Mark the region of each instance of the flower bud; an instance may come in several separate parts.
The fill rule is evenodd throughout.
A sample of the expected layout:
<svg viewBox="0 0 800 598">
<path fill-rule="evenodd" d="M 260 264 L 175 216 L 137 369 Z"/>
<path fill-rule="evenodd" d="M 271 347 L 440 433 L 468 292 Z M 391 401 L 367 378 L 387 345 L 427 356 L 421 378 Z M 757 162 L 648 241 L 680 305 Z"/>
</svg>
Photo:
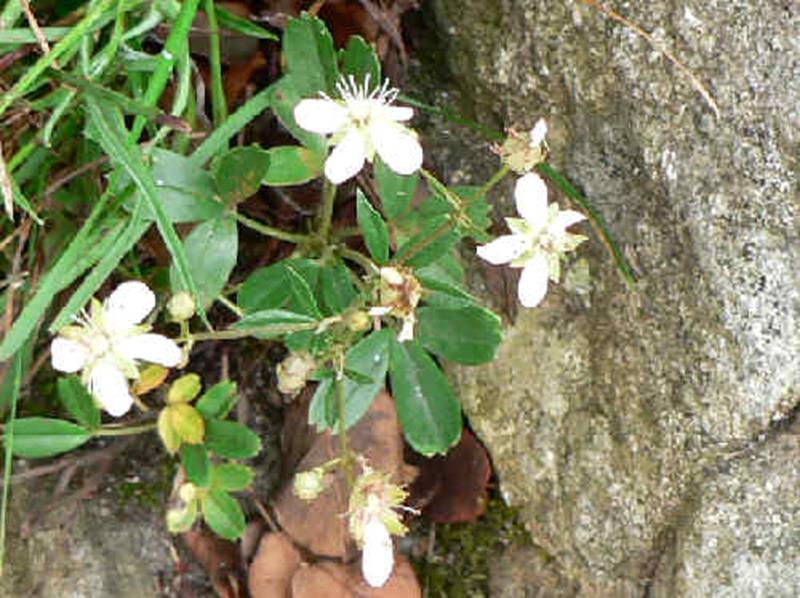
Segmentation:
<svg viewBox="0 0 800 598">
<path fill-rule="evenodd" d="M 188 320 L 194 316 L 196 307 L 194 299 L 191 294 L 185 291 L 180 291 L 172 296 L 167 305 L 167 308 L 173 320 L 179 322 Z"/>
<path fill-rule="evenodd" d="M 509 135 L 500 147 L 495 149 L 505 164 L 513 171 L 520 174 L 531 171 L 539 163 L 545 160 L 546 148 L 545 136 L 547 132 L 547 126 L 545 120 L 540 118 L 528 133 L 522 134 L 509 130 Z"/>
<path fill-rule="evenodd" d="M 366 330 L 371 325 L 371 319 L 368 313 L 362 310 L 353 310 L 344 314 L 344 321 L 348 329 L 352 332 L 358 332 Z"/>
<path fill-rule="evenodd" d="M 316 363 L 312 355 L 306 352 L 292 352 L 277 366 L 276 373 L 278 380 L 278 388 L 280 392 L 287 395 L 294 396 L 302 390 L 311 374 L 316 369 Z"/>
<path fill-rule="evenodd" d="M 327 485 L 325 472 L 320 468 L 313 469 L 295 474 L 293 488 L 295 495 L 300 499 L 309 501 L 314 499 L 326 489 Z"/>
</svg>

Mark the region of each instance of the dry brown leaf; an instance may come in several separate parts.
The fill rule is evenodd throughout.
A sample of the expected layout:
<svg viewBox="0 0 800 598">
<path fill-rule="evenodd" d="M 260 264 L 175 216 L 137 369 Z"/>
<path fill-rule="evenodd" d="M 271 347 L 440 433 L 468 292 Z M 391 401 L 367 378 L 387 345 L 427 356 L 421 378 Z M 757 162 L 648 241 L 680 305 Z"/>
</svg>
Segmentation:
<svg viewBox="0 0 800 598">
<path fill-rule="evenodd" d="M 447 523 L 469 521 L 475 519 L 484 513 L 488 497 L 487 487 L 491 474 L 491 465 L 486 451 L 469 430 L 465 429 L 458 444 L 443 457 L 422 458 L 416 463 L 419 468 L 419 474 L 410 489 L 411 497 L 410 503 L 421 511 L 430 522 Z"/>
<path fill-rule="evenodd" d="M 262 538 L 256 555 L 250 566 L 248 574 L 248 586 L 252 598 L 287 598 L 291 596 L 290 591 L 293 576 L 301 565 L 301 555 L 287 536 L 282 533 L 276 532 L 265 534 Z"/>
<path fill-rule="evenodd" d="M 290 479 L 273 504 L 278 520 L 284 531 L 298 544 L 319 556 L 348 559 L 355 555 L 356 548 L 348 533 L 346 516 L 349 498 L 343 475 L 340 471 L 335 474 L 331 485 L 314 501 L 303 501 L 294 495 Z M 365 456 L 372 468 L 389 473 L 396 483 L 407 482 L 408 470 L 403 461 L 403 440 L 393 400 L 385 391 L 381 391 L 376 397 L 368 411 L 360 421 L 348 431 L 348 445 L 355 453 Z M 339 457 L 339 440 L 327 432 L 316 435 L 312 445 L 296 470 L 304 471 Z"/>
<path fill-rule="evenodd" d="M 207 573 L 217 595 L 222 598 L 243 598 L 247 595 L 244 586 L 243 564 L 240 557 L 240 552 L 237 544 L 223 539 L 210 532 L 204 530 L 198 531 L 191 530 L 180 535 L 186 546 Z"/>
</svg>

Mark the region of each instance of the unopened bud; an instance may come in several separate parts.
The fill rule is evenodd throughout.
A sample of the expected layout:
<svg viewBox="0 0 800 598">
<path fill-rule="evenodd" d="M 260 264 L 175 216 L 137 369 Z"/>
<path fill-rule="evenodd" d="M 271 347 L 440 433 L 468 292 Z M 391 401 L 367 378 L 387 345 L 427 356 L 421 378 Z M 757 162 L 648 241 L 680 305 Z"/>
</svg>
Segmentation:
<svg viewBox="0 0 800 598">
<path fill-rule="evenodd" d="M 188 320 L 194 316 L 196 307 L 195 302 L 191 294 L 185 291 L 180 291 L 172 296 L 168 303 L 167 308 L 174 321 L 180 322 Z"/>
<path fill-rule="evenodd" d="M 344 319 L 345 323 L 350 331 L 355 332 L 365 331 L 371 325 L 371 319 L 368 313 L 362 310 L 355 310 L 345 314 Z"/>
<path fill-rule="evenodd" d="M 303 500 L 315 500 L 326 488 L 326 475 L 324 471 L 319 468 L 314 469 L 297 473 L 294 477 L 294 482 L 293 489 L 296 496 Z"/>
<path fill-rule="evenodd" d="M 308 352 L 292 352 L 277 366 L 276 371 L 278 382 L 278 388 L 281 393 L 293 396 L 300 392 L 303 388 L 312 372 L 316 369 L 316 363 L 313 357 Z"/>
</svg>

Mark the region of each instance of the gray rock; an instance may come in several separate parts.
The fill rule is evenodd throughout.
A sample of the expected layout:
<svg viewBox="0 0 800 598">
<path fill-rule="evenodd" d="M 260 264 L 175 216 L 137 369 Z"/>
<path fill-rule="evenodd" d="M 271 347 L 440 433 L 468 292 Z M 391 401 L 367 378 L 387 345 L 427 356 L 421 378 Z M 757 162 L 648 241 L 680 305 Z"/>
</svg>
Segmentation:
<svg viewBox="0 0 800 598">
<path fill-rule="evenodd" d="M 642 278 L 634 291 L 626 288 L 598 238 L 581 249 L 592 270 L 592 294 L 583 298 L 554 286 L 541 308 L 519 312 L 493 365 L 453 371 L 472 424 L 490 450 L 508 500 L 521 506 L 534 540 L 559 563 L 563 575 L 598 595 L 640 595 L 651 587 L 662 556 L 673 550 L 691 522 L 704 521 L 704 504 L 732 511 L 739 498 L 728 496 L 710 472 L 719 458 L 751 447 L 752 439 L 773 429 L 797 408 L 800 382 L 800 201 L 796 174 L 800 136 L 800 4 L 751 0 L 618 2 L 613 7 L 653 35 L 656 48 L 624 26 L 579 2 L 432 0 L 428 17 L 434 20 L 452 86 L 441 93 L 485 123 L 527 129 L 541 115 L 549 121 L 553 164 L 570 178 L 597 207 Z M 666 595 L 691 594 L 691 588 L 723 588 L 729 581 L 715 577 L 754 557 L 755 511 L 734 523 L 745 552 L 719 553 L 730 561 L 705 568 L 694 553 L 676 554 L 682 568 L 700 562 L 697 572 L 659 581 Z M 488 159 L 476 165 L 474 138 L 449 134 L 439 155 L 444 172 L 459 181 L 487 170 Z M 754 587 L 800 589 L 800 570 L 790 559 L 784 567 L 749 567 Z M 719 116 L 683 72 L 667 61 L 657 48 L 672 52 L 710 92 L 719 108 Z M 778 503 L 773 532 L 790 539 L 796 505 Z M 736 468 L 741 487 L 758 488 L 754 469 Z M 511 215 L 510 193 L 505 195 L 498 213 Z M 774 475 L 789 474 L 778 465 Z"/>
</svg>

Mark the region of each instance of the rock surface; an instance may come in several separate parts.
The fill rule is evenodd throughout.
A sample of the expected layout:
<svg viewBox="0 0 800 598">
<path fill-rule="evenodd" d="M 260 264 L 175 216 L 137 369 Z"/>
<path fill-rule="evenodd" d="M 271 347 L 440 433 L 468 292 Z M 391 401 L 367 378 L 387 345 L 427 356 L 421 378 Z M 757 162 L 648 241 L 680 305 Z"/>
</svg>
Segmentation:
<svg viewBox="0 0 800 598">
<path fill-rule="evenodd" d="M 553 287 L 541 308 L 519 312 L 493 365 L 453 371 L 472 424 L 492 454 L 507 500 L 521 506 L 534 541 L 556 561 L 564 578 L 579 583 L 580 592 L 632 597 L 656 589 L 663 595 L 800 595 L 800 543 L 796 499 L 783 489 L 797 483 L 798 441 L 783 438 L 800 401 L 800 203 L 796 172 L 800 149 L 800 4 L 751 0 L 615 2 L 613 8 L 653 35 L 653 44 L 583 2 L 531 0 L 432 0 L 427 9 L 439 36 L 436 73 L 451 105 L 490 126 L 526 129 L 541 115 L 548 119 L 553 165 L 567 175 L 600 211 L 641 278 L 635 290 L 627 289 L 597 236 L 580 251 L 591 265 L 591 291 L 584 296 Z M 447 125 L 439 164 L 452 181 L 486 172 L 491 158 L 475 161 L 476 139 Z M 684 74 L 660 52 L 672 52 L 713 95 L 719 114 Z M 497 215 L 511 215 L 510 193 L 505 193 Z M 709 549 L 709 535 L 718 537 L 719 549 Z M 763 455 L 751 464 L 750 451 Z"/>
</svg>

